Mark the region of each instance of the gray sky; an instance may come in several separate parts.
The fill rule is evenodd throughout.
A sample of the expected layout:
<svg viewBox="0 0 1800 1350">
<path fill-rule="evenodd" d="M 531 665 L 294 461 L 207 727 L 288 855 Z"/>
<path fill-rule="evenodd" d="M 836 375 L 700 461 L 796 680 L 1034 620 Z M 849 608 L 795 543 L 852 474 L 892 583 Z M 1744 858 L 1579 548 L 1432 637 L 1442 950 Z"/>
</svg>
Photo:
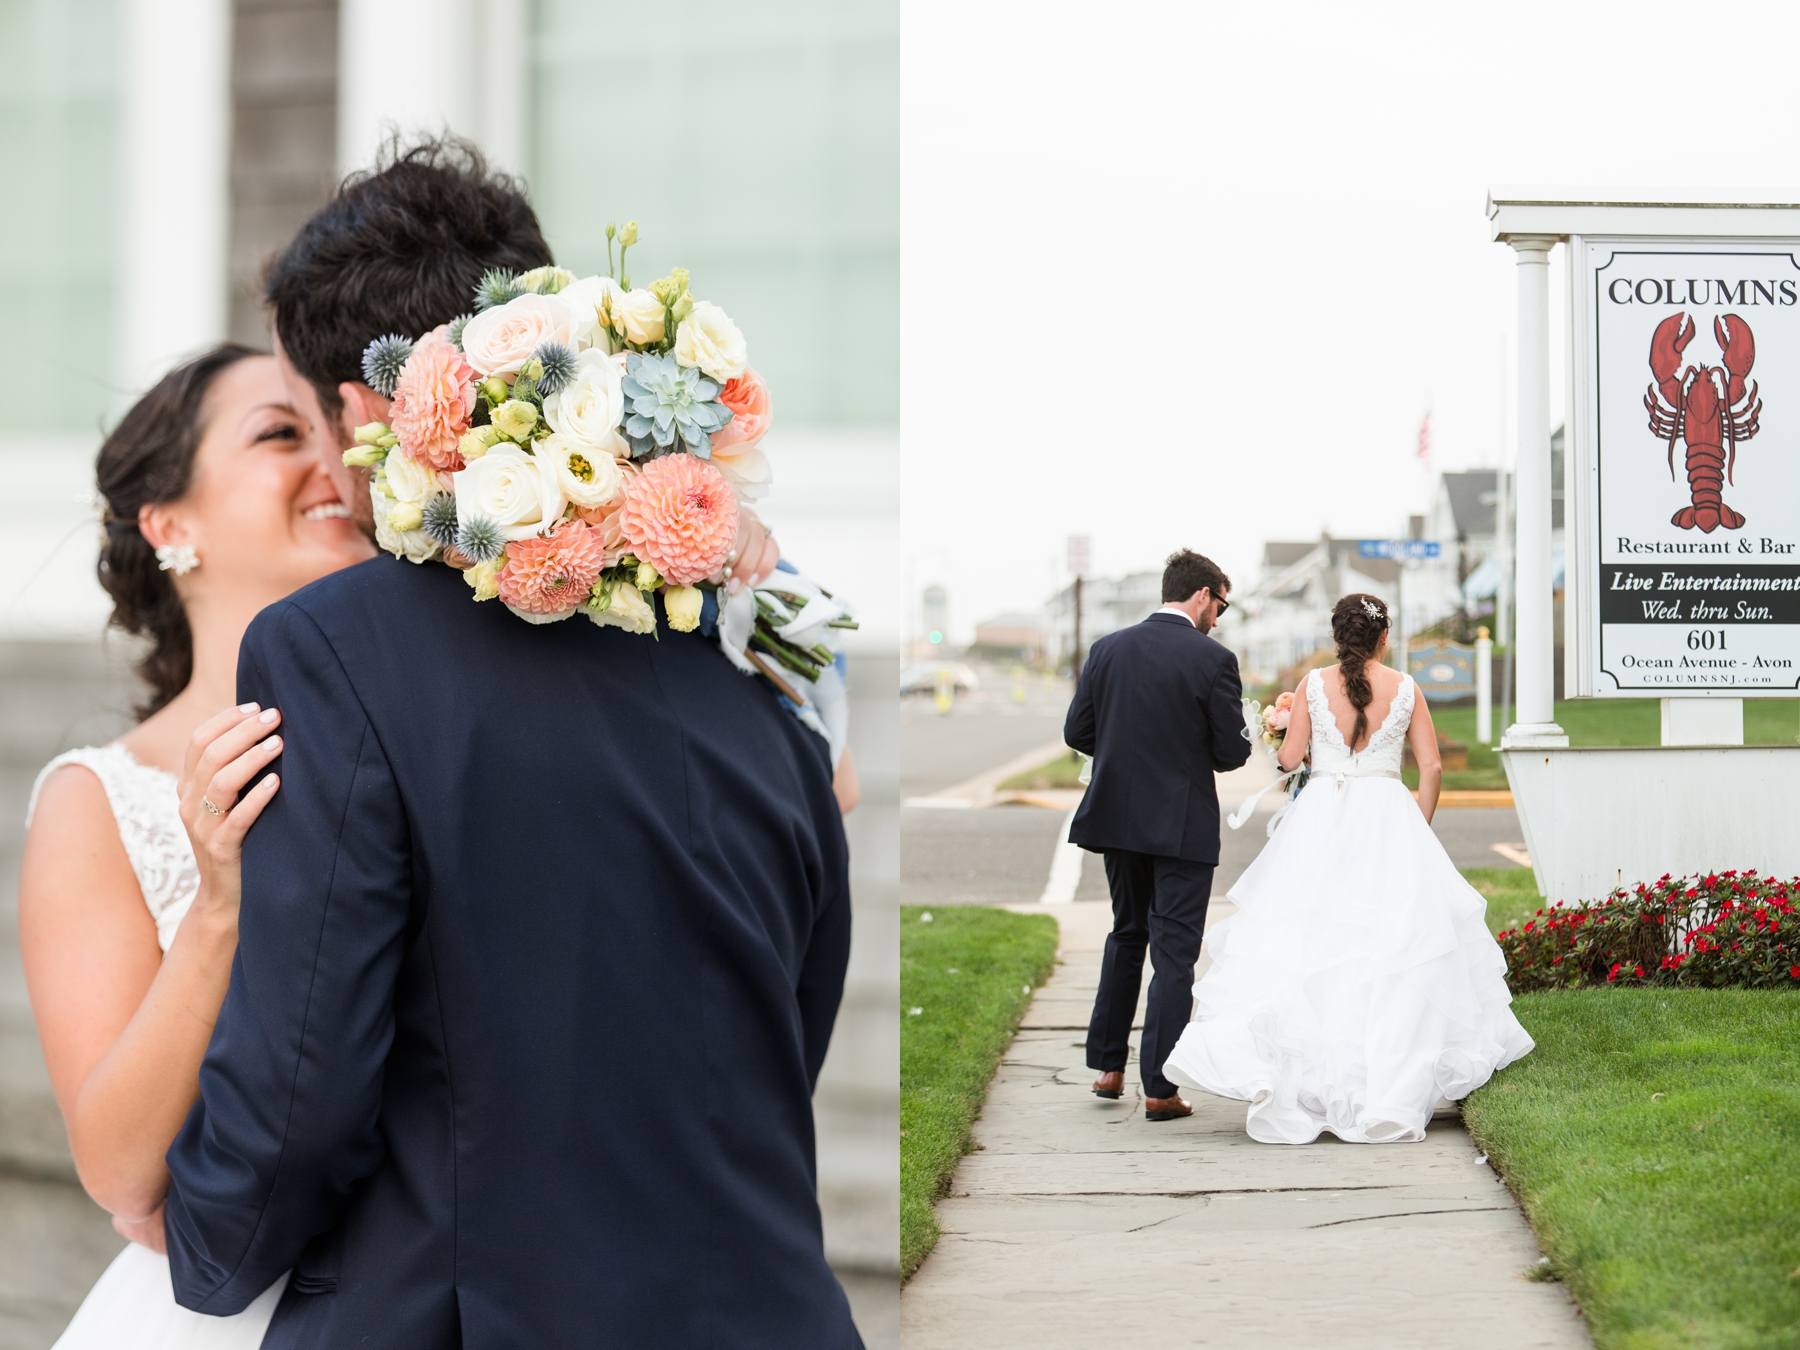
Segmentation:
<svg viewBox="0 0 1800 1350">
<path fill-rule="evenodd" d="M 1393 532 L 1426 503 L 1429 479 L 1414 457 L 1418 421 L 1430 407 L 1439 469 L 1492 465 L 1499 447 L 1499 340 L 1510 342 L 1516 298 L 1512 250 L 1490 241 L 1482 207 L 1489 186 L 1793 189 L 1800 181 L 1800 107 L 1788 68 L 1800 41 L 1800 5 L 1571 2 L 1519 14 L 1483 5 L 978 4 L 904 0 L 902 82 L 902 512 L 908 603 L 931 581 L 950 587 L 953 637 L 966 641 L 975 621 L 1008 608 L 1034 609 L 1057 583 L 1065 535 L 1092 533 L 1098 573 L 1151 568 L 1182 544 L 1209 553 L 1245 585 L 1267 539 Z M 1561 248 L 1553 260 L 1553 422 L 1561 420 Z"/>
</svg>

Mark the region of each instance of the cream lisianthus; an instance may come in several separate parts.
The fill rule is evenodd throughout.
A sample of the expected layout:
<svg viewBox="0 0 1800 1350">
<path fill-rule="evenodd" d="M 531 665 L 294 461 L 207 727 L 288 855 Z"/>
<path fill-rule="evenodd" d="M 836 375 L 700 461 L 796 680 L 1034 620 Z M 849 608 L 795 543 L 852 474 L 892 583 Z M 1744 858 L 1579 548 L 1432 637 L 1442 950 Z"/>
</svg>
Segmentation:
<svg viewBox="0 0 1800 1350">
<path fill-rule="evenodd" d="M 700 588 L 691 586 L 671 586 L 664 591 L 665 610 L 672 630 L 680 632 L 694 631 L 698 627 L 704 601 L 704 593 Z"/>
<path fill-rule="evenodd" d="M 396 511 L 419 512 L 416 504 L 398 502 L 382 479 L 377 478 L 370 481 L 371 502 L 376 529 L 376 544 L 382 549 L 398 557 L 403 557 L 415 563 L 423 563 L 440 555 L 442 546 L 421 528 L 401 529 L 394 524 Z M 409 517 L 403 515 L 401 524 L 411 523 Z"/>
<path fill-rule="evenodd" d="M 673 354 L 679 364 L 698 368 L 711 378 L 723 384 L 743 374 L 747 366 L 746 342 L 741 332 L 721 308 L 707 301 L 697 301 L 689 316 L 682 320 L 677 330 Z"/>
<path fill-rule="evenodd" d="M 650 290 L 639 288 L 613 296 L 612 311 L 615 329 L 632 345 L 642 347 L 662 343 L 665 335 L 665 307 L 661 299 Z"/>
<path fill-rule="evenodd" d="M 618 626 L 631 633 L 644 634 L 654 632 L 656 625 L 654 609 L 634 586 L 622 583 L 612 589 L 603 608 L 590 604 L 582 609 L 595 624 L 602 626 Z"/>
<path fill-rule="evenodd" d="M 421 463 L 403 451 L 393 450 L 386 458 L 383 468 L 388 492 L 398 502 L 421 507 L 433 497 L 450 490 L 449 476 Z"/>
<path fill-rule="evenodd" d="M 504 540 L 513 541 L 531 538 L 554 526 L 561 518 L 567 503 L 554 471 L 546 472 L 546 463 L 514 446 L 502 443 L 453 476 L 458 525 L 464 528 L 473 518 L 491 522 Z"/>
<path fill-rule="evenodd" d="M 611 308 L 614 298 L 624 293 L 610 276 L 590 276 L 579 279 L 558 293 L 558 298 L 570 306 L 576 316 L 574 334 L 578 347 L 596 343 L 609 332 Z"/>
<path fill-rule="evenodd" d="M 575 376 L 544 401 L 544 417 L 553 430 L 594 449 L 628 458 L 630 448 L 618 431 L 624 416 L 625 398 L 622 387 L 624 356 L 610 356 L 592 348 L 577 355 Z"/>
<path fill-rule="evenodd" d="M 567 501 L 580 509 L 592 509 L 605 505 L 621 492 L 625 482 L 618 461 L 612 454 L 595 451 L 592 447 L 561 433 L 555 433 L 536 443 L 535 455 L 556 478 L 557 484 Z"/>
</svg>

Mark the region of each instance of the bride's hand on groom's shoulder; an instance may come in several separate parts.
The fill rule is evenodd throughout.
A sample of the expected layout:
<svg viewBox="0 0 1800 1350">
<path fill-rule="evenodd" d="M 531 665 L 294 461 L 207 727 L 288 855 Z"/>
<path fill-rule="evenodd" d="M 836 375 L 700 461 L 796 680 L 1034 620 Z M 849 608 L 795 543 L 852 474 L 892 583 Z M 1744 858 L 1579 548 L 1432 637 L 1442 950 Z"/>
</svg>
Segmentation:
<svg viewBox="0 0 1800 1350">
<path fill-rule="evenodd" d="M 241 853 L 244 836 L 280 786 L 277 774 L 263 772 L 282 751 L 282 738 L 276 733 L 280 712 L 249 703 L 226 710 L 198 727 L 190 741 L 178 786 L 181 818 L 191 841 L 201 882 L 194 906 L 210 918 L 235 927 L 241 890 Z"/>
</svg>

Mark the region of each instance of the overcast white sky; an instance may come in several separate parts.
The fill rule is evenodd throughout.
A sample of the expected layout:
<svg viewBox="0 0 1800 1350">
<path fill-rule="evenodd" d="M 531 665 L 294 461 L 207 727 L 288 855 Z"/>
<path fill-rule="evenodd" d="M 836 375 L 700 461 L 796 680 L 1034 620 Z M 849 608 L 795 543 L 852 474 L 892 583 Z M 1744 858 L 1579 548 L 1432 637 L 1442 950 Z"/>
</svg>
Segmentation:
<svg viewBox="0 0 1800 1350">
<path fill-rule="evenodd" d="M 1090 532 L 1099 574 L 1155 567 L 1178 545 L 1210 553 L 1242 586 L 1252 578 L 1264 539 L 1391 533 L 1425 505 L 1428 479 L 1414 456 L 1419 419 L 1430 406 L 1440 469 L 1492 465 L 1500 443 L 1499 340 L 1510 342 L 1516 301 L 1512 250 L 1489 240 L 1483 205 L 1490 185 L 1789 189 L 1799 180 L 1800 102 L 1787 66 L 1800 43 L 1800 5 L 1572 2 L 1524 11 L 1467 4 L 971 3 L 967 0 L 903 0 L 902 233 L 903 537 L 908 595 L 935 581 L 950 587 L 953 638 L 967 641 L 976 621 L 1006 609 L 1035 609 L 1056 584 L 1066 534 Z M 1552 420 L 1561 420 L 1560 338 L 1556 338 Z M 1552 272 L 1553 325 L 1561 322 L 1560 248 Z"/>
</svg>

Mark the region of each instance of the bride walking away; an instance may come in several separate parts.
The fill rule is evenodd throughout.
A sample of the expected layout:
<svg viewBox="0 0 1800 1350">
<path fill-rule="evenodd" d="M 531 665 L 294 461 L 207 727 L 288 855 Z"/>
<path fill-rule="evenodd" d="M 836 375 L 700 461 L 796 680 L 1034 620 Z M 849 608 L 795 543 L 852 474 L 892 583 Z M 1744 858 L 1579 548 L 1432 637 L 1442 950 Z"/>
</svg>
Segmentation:
<svg viewBox="0 0 1800 1350">
<path fill-rule="evenodd" d="M 1381 664 L 1388 647 L 1389 613 L 1380 598 L 1356 593 L 1338 601 L 1331 620 L 1340 663 L 1303 679 L 1278 761 L 1286 773 L 1310 759 L 1310 776 L 1261 854 L 1228 894 L 1240 909 L 1207 935 L 1213 963 L 1195 987 L 1196 1011 L 1162 1070 L 1176 1084 L 1249 1103 L 1247 1133 L 1263 1143 L 1305 1144 L 1327 1130 L 1346 1142 L 1418 1142 L 1434 1109 L 1469 1095 L 1496 1071 L 1531 1051 L 1533 1043 L 1511 1012 L 1502 954 L 1484 923 L 1485 902 L 1456 870 L 1430 826 L 1441 779 L 1434 727 L 1410 677 Z M 1421 771 L 1417 803 L 1401 781 L 1402 750 L 1409 741 Z"/>
</svg>

